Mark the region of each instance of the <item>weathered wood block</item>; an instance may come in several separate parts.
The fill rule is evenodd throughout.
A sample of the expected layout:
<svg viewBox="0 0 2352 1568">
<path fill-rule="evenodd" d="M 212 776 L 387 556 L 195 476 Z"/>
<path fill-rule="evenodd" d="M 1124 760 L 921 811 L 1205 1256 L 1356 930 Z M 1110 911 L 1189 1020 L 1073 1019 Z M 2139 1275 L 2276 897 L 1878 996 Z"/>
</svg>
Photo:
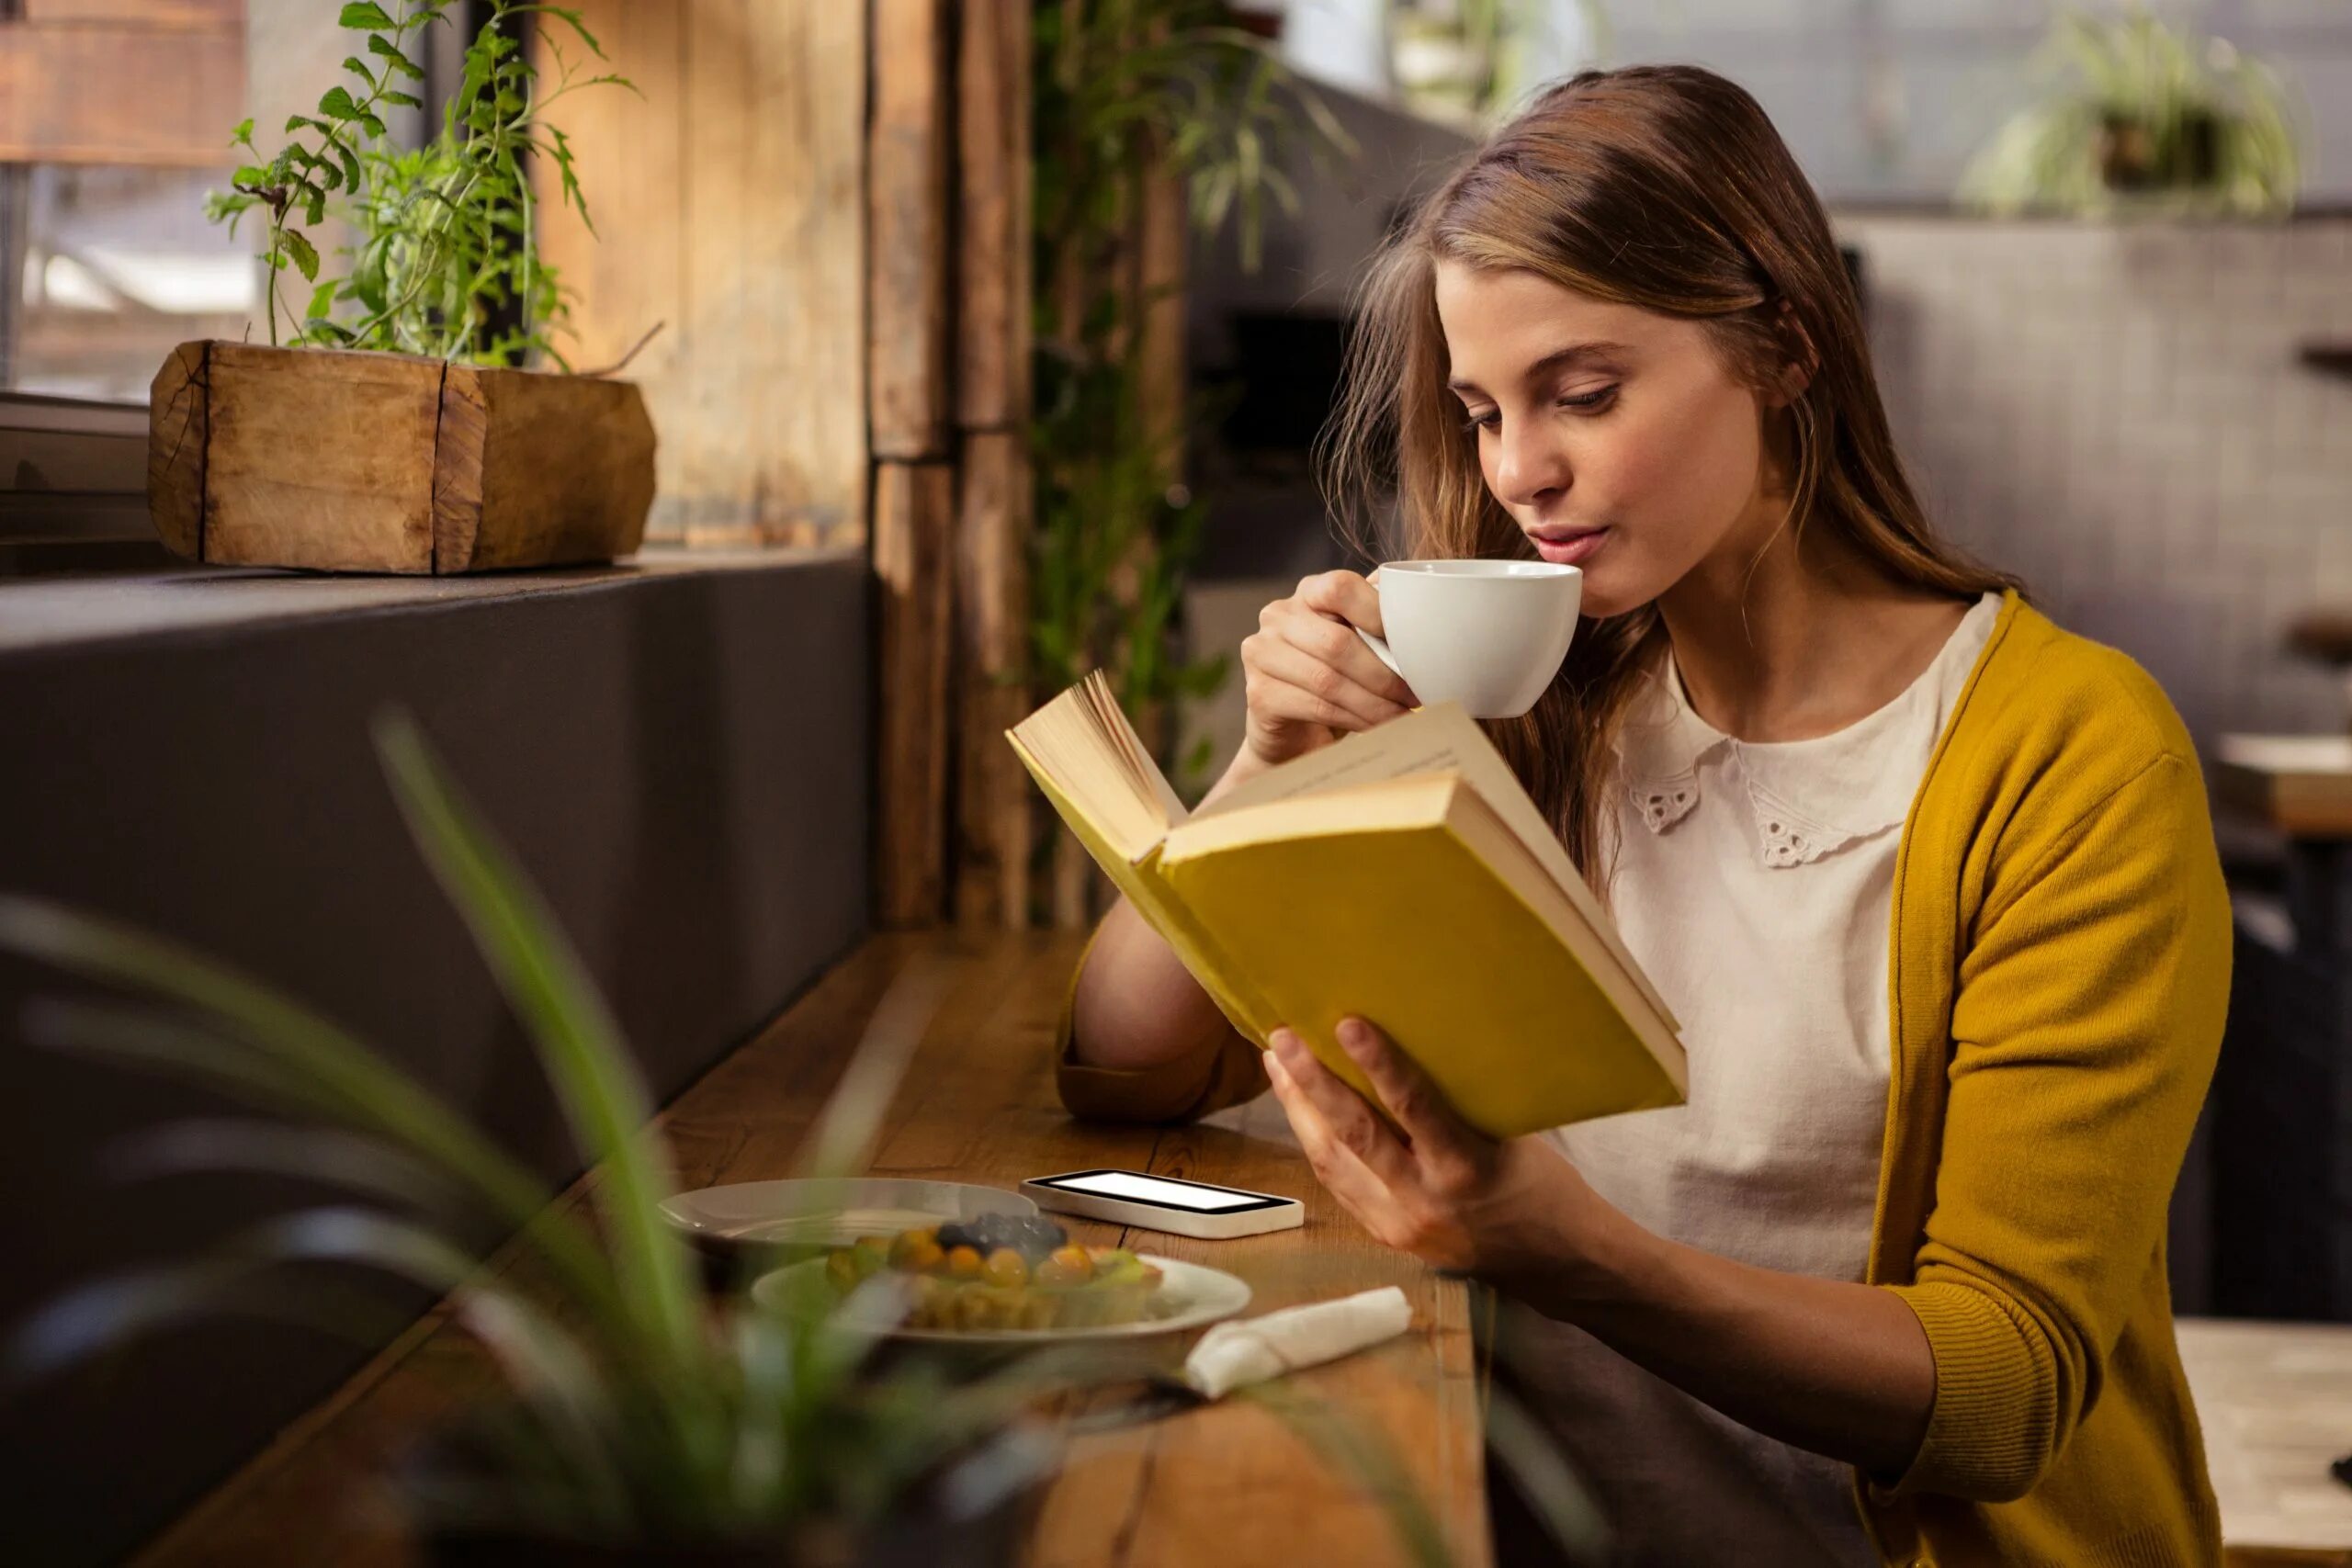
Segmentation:
<svg viewBox="0 0 2352 1568">
<path fill-rule="evenodd" d="M 205 563 L 425 575 L 612 560 L 639 548 L 654 492 L 654 432 L 639 389 L 626 382 L 522 370 L 483 368 L 393 354 L 274 348 L 215 341 L 180 344 L 152 384 L 149 502 L 157 534 L 173 552 Z"/>
</svg>

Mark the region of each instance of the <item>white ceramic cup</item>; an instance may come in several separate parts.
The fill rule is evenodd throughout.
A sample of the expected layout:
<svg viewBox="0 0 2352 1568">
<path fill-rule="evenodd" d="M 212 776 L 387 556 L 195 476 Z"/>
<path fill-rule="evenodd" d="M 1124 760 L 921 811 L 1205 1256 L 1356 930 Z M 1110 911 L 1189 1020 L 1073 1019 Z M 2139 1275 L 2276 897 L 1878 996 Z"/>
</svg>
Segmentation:
<svg viewBox="0 0 2352 1568">
<path fill-rule="evenodd" d="M 1574 637 L 1581 601 L 1581 570 L 1544 562 L 1483 559 L 1442 559 L 1385 562 L 1372 579 L 1380 599 L 1385 637 L 1357 629 L 1375 656 L 1405 680 L 1423 705 L 1459 700 L 1472 717 L 1515 717 L 1530 710 L 1556 674 Z"/>
</svg>

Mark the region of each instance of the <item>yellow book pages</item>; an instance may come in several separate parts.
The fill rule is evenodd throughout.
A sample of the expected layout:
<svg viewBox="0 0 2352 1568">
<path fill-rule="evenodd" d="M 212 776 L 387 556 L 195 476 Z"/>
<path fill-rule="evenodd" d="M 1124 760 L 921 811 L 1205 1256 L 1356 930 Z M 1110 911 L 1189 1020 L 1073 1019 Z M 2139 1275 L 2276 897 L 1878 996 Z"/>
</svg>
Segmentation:
<svg viewBox="0 0 2352 1568">
<path fill-rule="evenodd" d="M 1015 732 L 1006 736 L 1037 784 L 1076 836 L 1121 892 L 1165 940 L 1239 1032 L 1263 1048 L 1273 1023 L 1262 1002 L 1253 1002 L 1249 987 L 1167 886 L 1159 867 L 1159 848 L 1156 843 L 1135 862 L 1117 852 L 1086 813 L 1060 787 Z"/>
<path fill-rule="evenodd" d="M 1247 982 L 1272 1019 L 1298 1031 L 1320 1058 L 1362 1092 L 1369 1087 L 1335 1043 L 1338 1021 L 1352 1013 L 1377 1023 L 1426 1070 L 1470 1122 L 1496 1137 L 1515 1135 L 1618 1112 L 1681 1103 L 1676 1075 L 1589 975 L 1564 938 L 1487 862 L 1453 819 L 1466 793 L 1458 780 L 1438 779 L 1419 789 L 1392 792 L 1391 826 L 1368 826 L 1361 810 L 1334 813 L 1330 830 L 1221 844 L 1214 834 L 1199 851 L 1171 843 L 1158 870 L 1178 900 L 1230 953 L 1247 954 Z M 1679 1067 L 1679 1044 L 1662 1049 Z"/>
</svg>

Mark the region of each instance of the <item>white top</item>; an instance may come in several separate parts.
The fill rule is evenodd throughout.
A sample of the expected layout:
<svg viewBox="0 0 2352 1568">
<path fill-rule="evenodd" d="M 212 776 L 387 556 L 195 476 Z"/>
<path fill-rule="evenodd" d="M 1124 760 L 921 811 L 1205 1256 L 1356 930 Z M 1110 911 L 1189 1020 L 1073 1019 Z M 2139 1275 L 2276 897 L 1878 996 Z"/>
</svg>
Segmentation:
<svg viewBox="0 0 2352 1568">
<path fill-rule="evenodd" d="M 1892 885 L 1902 827 L 1949 716 L 1990 635 L 2002 601 L 1990 593 L 1968 613 L 1931 665 L 1894 701 L 1837 734 L 1792 743 L 1751 744 L 1726 738 L 1691 710 L 1672 660 L 1637 705 L 1619 748 L 1626 784 L 1616 819 L 1612 913 L 1628 945 L 1683 1025 L 1690 1089 L 1686 1106 L 1583 1122 L 1549 1134 L 1600 1194 L 1652 1232 L 1724 1257 L 1774 1269 L 1859 1282 L 1865 1274 L 1883 1141 L 1891 1050 L 1887 987 Z M 1815 1561 L 1875 1562 L 1851 1502 L 1847 1466 L 1765 1439 L 1651 1379 L 1636 1398 L 1588 1400 L 1562 1386 L 1575 1411 L 1551 1413 L 1639 1468 L 1639 1510 L 1618 1522 L 1634 1534 L 1682 1506 L 1721 1526 L 1721 1499 L 1733 1491 L 1789 1498 L 1819 1535 Z M 1657 1434 L 1699 1423 L 1722 1433 L 1692 1452 L 1660 1452 Z M 1690 1406 L 1658 1422 L 1664 1398 Z"/>
</svg>

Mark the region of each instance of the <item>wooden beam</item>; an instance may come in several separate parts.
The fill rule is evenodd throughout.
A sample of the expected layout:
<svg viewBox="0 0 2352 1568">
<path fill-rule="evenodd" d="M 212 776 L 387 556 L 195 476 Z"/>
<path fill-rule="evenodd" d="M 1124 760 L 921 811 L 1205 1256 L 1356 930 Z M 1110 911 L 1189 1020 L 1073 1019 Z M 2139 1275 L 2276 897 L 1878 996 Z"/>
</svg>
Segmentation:
<svg viewBox="0 0 2352 1568">
<path fill-rule="evenodd" d="M 0 20 L 0 163 L 103 164 L 231 170 L 239 160 L 227 144 L 246 98 L 243 31 L 238 25 L 166 28 L 131 23 Z"/>
<path fill-rule="evenodd" d="M 1004 734 L 1028 714 L 1031 695 L 1020 682 L 1028 637 L 1027 558 L 1033 495 L 1024 430 L 972 433 L 964 439 L 956 570 L 957 760 L 956 845 L 953 869 L 957 919 L 964 923 L 1022 929 L 1032 923 L 1030 871 L 1035 841 L 1035 793 Z"/>
<path fill-rule="evenodd" d="M 957 70 L 956 363 L 956 422 L 966 430 L 1004 430 L 1025 424 L 1031 415 L 1032 283 L 1032 225 L 1030 91 L 1032 5 L 1026 0 L 966 0 L 960 14 Z"/>
<path fill-rule="evenodd" d="M 951 454 L 948 321 L 950 35 L 947 0 L 873 0 L 873 97 L 868 192 L 870 412 L 873 449 L 877 457 L 906 458 L 944 457 Z"/>
<path fill-rule="evenodd" d="M 934 923 L 944 913 L 948 799 L 949 676 L 954 588 L 955 471 L 951 464 L 884 461 L 875 465 L 873 559 L 880 597 L 880 674 L 876 893 L 877 917 L 887 926 Z"/>
<path fill-rule="evenodd" d="M 1147 439 L 1160 448 L 1166 458 L 1166 478 L 1171 482 L 1182 478 L 1182 443 L 1187 384 L 1184 333 L 1189 231 L 1186 181 L 1178 174 L 1146 175 L 1139 182 L 1140 200 L 1135 226 L 1135 309 L 1138 330 L 1135 349 L 1138 357 L 1140 414 Z"/>
</svg>

